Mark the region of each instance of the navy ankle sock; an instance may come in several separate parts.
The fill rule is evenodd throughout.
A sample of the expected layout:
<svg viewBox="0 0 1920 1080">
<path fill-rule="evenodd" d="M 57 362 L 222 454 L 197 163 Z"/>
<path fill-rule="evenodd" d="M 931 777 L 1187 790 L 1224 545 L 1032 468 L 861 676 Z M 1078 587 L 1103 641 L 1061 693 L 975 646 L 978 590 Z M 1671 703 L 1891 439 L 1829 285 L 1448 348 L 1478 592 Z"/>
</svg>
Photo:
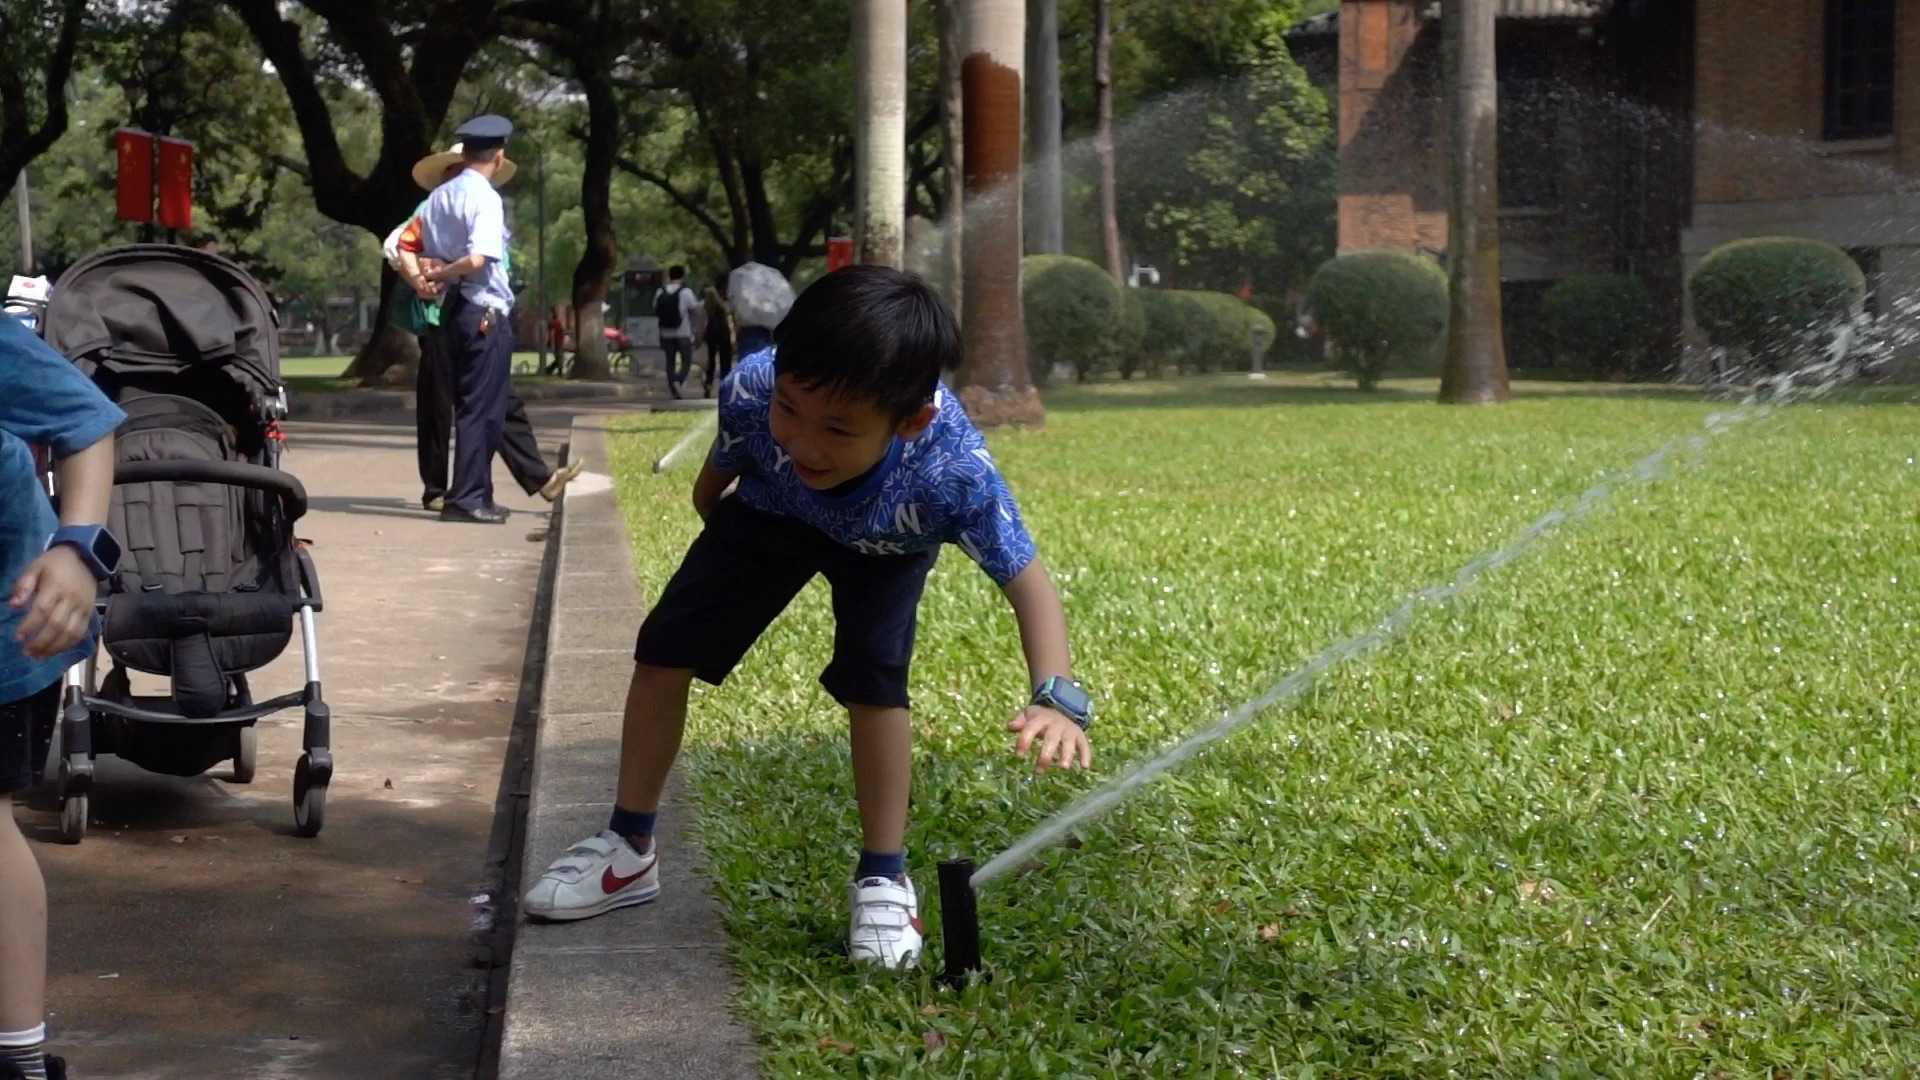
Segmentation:
<svg viewBox="0 0 1920 1080">
<path fill-rule="evenodd" d="M 863 848 L 856 868 L 855 879 L 862 880 L 872 877 L 898 878 L 905 874 L 905 857 L 904 850 L 887 853 L 877 853 Z"/>
<path fill-rule="evenodd" d="M 650 848 L 658 812 L 639 812 L 627 810 L 616 805 L 611 814 L 609 829 L 628 839 L 638 852 L 643 854 Z M 634 843 L 635 839 L 646 840 L 645 844 Z"/>
</svg>

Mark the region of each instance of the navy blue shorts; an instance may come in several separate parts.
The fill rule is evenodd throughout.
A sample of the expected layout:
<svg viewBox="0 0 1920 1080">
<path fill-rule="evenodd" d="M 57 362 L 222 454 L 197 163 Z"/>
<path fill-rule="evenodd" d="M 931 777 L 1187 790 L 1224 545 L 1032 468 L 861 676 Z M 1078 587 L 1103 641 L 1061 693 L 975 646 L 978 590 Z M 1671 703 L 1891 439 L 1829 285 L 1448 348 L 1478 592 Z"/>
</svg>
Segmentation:
<svg viewBox="0 0 1920 1080">
<path fill-rule="evenodd" d="M 57 680 L 44 690 L 14 702 L 0 703 L 0 796 L 28 789 L 33 786 L 52 733 L 58 710 L 63 681 Z M 7 812 L 4 806 L 0 806 L 0 812 Z"/>
<path fill-rule="evenodd" d="M 638 663 L 665 668 L 691 669 L 700 680 L 719 686 L 773 621 L 817 573 L 831 585 L 835 628 L 834 655 L 819 681 L 843 705 L 907 707 L 909 670 L 917 623 L 917 610 L 927 576 L 937 559 L 937 549 L 906 555 L 861 555 L 802 522 L 752 509 L 730 496 L 719 503 L 640 627 L 635 657 Z"/>
</svg>

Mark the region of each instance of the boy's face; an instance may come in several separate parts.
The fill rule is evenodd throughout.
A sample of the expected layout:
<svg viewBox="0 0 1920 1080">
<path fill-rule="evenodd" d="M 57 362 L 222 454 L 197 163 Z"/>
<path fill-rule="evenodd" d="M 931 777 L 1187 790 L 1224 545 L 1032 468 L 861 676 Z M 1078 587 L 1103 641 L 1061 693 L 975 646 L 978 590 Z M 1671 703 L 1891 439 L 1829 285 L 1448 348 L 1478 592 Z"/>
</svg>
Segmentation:
<svg viewBox="0 0 1920 1080">
<path fill-rule="evenodd" d="M 805 386 L 789 375 L 778 375 L 768 424 L 773 438 L 791 456 L 796 475 L 812 490 L 827 490 L 865 474 L 884 459 L 895 437 L 914 439 L 931 423 L 935 411 L 931 402 L 901 422 L 868 401 Z"/>
</svg>

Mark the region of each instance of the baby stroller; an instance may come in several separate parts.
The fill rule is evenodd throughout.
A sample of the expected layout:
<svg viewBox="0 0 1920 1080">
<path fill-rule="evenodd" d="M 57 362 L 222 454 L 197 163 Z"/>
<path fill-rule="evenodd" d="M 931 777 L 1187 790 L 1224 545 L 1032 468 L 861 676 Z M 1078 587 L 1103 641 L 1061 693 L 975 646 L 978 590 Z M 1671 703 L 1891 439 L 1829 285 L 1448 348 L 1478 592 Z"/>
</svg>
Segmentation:
<svg viewBox="0 0 1920 1080">
<path fill-rule="evenodd" d="M 109 672 L 97 680 L 97 655 L 69 671 L 43 782 L 61 804 L 63 839 L 76 844 L 85 834 L 94 755 L 109 752 L 153 772 L 190 778 L 230 759 L 235 783 L 250 783 L 257 763 L 257 719 L 297 705 L 305 710 L 304 751 L 293 776 L 294 816 L 299 836 L 319 834 L 331 771 L 329 710 L 322 697 L 315 619 L 323 603 L 315 567 L 292 527 L 308 508 L 300 481 L 279 468 L 286 397 L 280 382 L 277 319 L 269 297 L 245 271 L 218 255 L 174 246 L 140 245 L 102 251 L 78 262 L 61 277 L 44 313 L 43 337 L 98 384 L 128 415 L 116 434 L 117 465 L 109 526 L 125 551 L 100 603 Z M 256 702 L 246 677 L 284 652 L 296 621 L 302 637 L 306 685 L 299 691 Z M 131 693 L 129 670 L 167 677 L 170 693 L 155 697 Z"/>
</svg>

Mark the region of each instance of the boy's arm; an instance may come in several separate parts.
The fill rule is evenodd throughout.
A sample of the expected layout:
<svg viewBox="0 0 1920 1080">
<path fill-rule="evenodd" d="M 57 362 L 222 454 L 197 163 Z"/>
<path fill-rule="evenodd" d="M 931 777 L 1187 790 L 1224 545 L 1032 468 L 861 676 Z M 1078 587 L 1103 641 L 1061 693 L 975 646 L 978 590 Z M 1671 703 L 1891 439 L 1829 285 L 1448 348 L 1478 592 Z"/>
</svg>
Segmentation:
<svg viewBox="0 0 1920 1080">
<path fill-rule="evenodd" d="M 16 640 L 29 658 L 44 659 L 63 653 L 83 640 L 91 624 L 98 587 L 93 573 L 77 550 L 66 543 L 48 550 L 30 564 L 14 584 L 11 605 L 16 608 L 32 606 L 16 631 Z M 110 433 L 79 452 L 61 459 L 56 466 L 60 496 L 60 522 L 62 526 L 99 526 L 107 521 L 115 464 L 114 441 Z"/>
<path fill-rule="evenodd" d="M 1063 607 L 1056 588 L 1038 555 L 1002 589 L 1015 614 L 1030 675 L 1030 683 L 1036 688 L 1053 676 L 1071 677 L 1071 661 L 1067 627 Z"/>
<path fill-rule="evenodd" d="M 718 439 L 715 448 L 704 462 L 693 486 L 692 501 L 698 515 L 705 520 L 740 473 L 720 468 L 714 462 L 714 455 L 718 450 Z"/>
</svg>

